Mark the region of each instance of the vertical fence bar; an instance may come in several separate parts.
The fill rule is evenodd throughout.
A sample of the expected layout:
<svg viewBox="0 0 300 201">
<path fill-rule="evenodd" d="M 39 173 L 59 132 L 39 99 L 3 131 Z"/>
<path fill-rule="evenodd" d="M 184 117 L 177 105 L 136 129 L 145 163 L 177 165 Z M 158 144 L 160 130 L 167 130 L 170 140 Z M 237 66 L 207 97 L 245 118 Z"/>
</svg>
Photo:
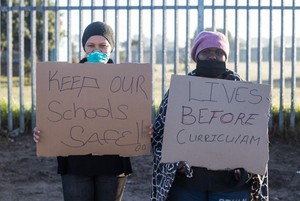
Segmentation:
<svg viewBox="0 0 300 201">
<path fill-rule="evenodd" d="M 269 128 L 272 128 L 273 122 L 272 104 L 272 100 L 273 82 L 273 64 L 274 58 L 273 53 L 274 55 L 273 35 L 273 13 L 272 4 L 272 0 L 268 1 L 270 2 L 269 21 L 269 31 L 270 29 L 269 36 L 269 58 L 268 56 L 269 64 L 269 73 L 268 84 L 269 84 L 271 89 L 270 100 L 270 111 L 269 124 Z"/>
<path fill-rule="evenodd" d="M 246 22 L 247 20 L 246 25 L 247 23 L 246 30 L 246 80 L 249 81 L 250 81 L 250 77 L 249 72 L 250 72 L 249 68 L 250 70 L 251 56 L 251 46 L 250 41 L 251 35 L 250 30 L 252 30 L 248 27 L 250 27 L 250 12 L 249 5 L 250 7 L 250 3 L 249 1 L 251 0 L 247 0 L 247 9 Z"/>
<path fill-rule="evenodd" d="M 238 27 L 239 21 L 238 2 L 238 0 L 236 0 L 235 3 L 235 42 L 234 53 L 235 51 L 234 56 L 234 70 L 236 73 L 238 69 L 239 57 L 239 31 Z"/>
<path fill-rule="evenodd" d="M 71 34 L 72 32 L 72 28 L 71 23 L 72 25 L 71 9 L 70 8 L 71 4 L 71 0 L 68 0 L 67 5 L 67 9 L 68 7 L 67 12 L 67 60 L 68 62 L 72 62 L 72 56 L 73 51 L 71 39 L 72 38 Z"/>
<path fill-rule="evenodd" d="M 227 37 L 228 35 L 227 31 L 228 33 L 227 23 L 227 0 L 224 0 L 224 5 L 223 3 L 224 8 L 223 15 L 223 32 Z"/>
<path fill-rule="evenodd" d="M 185 48 L 185 53 L 186 51 L 185 58 L 185 74 L 188 74 L 189 70 L 190 54 L 190 48 L 191 44 L 189 36 L 190 34 L 190 23 L 189 25 L 190 18 L 190 14 L 189 10 L 190 0 L 187 0 L 186 2 L 187 6 L 186 4 L 186 11 L 185 9 L 186 15 L 186 31 L 185 35 L 186 33 L 185 45 L 186 43 Z"/>
<path fill-rule="evenodd" d="M 30 43 L 31 67 L 31 83 L 32 89 L 31 94 L 32 104 L 31 108 L 32 116 L 32 128 L 34 128 L 36 124 L 36 12 L 35 8 L 36 4 L 36 0 L 31 0 L 31 15 L 30 20 L 31 38 Z"/>
<path fill-rule="evenodd" d="M 119 63 L 119 36 L 118 32 L 119 34 L 119 6 L 118 8 L 119 4 L 119 0 L 115 0 L 115 45 L 116 43 L 114 50 L 115 54 L 114 55 L 115 58 L 114 59 L 115 63 Z"/>
<path fill-rule="evenodd" d="M 155 34 L 154 36 L 155 30 L 155 23 L 154 6 L 154 0 L 151 0 L 151 4 L 150 19 L 150 50 L 150 62 L 152 66 L 152 76 L 154 75 L 154 71 L 156 62 L 155 40 L 154 41 Z"/>
<path fill-rule="evenodd" d="M 103 0 L 103 22 L 107 22 L 107 6 L 106 8 L 107 4 L 107 0 Z M 114 54 L 114 61 L 116 58 L 116 54 Z M 116 46 L 116 43 L 115 44 Z"/>
<path fill-rule="evenodd" d="M 199 33 L 204 30 L 204 0 L 198 0 L 198 25 L 197 29 L 198 28 L 197 32 Z"/>
<path fill-rule="evenodd" d="M 285 82 L 285 69 L 284 65 L 285 59 L 285 43 L 284 36 L 285 38 L 284 29 L 284 2 L 285 1 L 281 0 L 281 26 L 280 45 L 280 53 L 281 51 L 280 58 L 280 103 L 279 103 L 280 105 L 279 110 L 280 108 L 279 115 L 279 129 L 282 131 L 284 127 L 284 100 Z"/>
<path fill-rule="evenodd" d="M 174 18 L 174 74 L 177 74 L 178 64 L 179 64 L 179 60 L 178 56 L 179 58 L 178 45 L 178 9 L 177 4 L 178 6 L 178 0 L 175 0 Z"/>
<path fill-rule="evenodd" d="M 94 9 L 95 5 L 95 1 L 93 0 L 91 0 L 91 22 L 94 22 L 95 16 L 95 7 Z"/>
<path fill-rule="evenodd" d="M 130 0 L 127 0 L 127 27 L 126 31 L 127 35 L 126 46 L 126 62 L 131 62 L 132 58 L 131 43 L 131 9 L 129 8 L 131 5 Z"/>
<path fill-rule="evenodd" d="M 107 7 L 106 9 L 107 4 L 107 0 L 103 0 L 103 22 L 107 22 Z"/>
<path fill-rule="evenodd" d="M 20 127 L 19 131 L 20 133 L 24 133 L 25 129 L 25 124 L 24 111 L 25 113 L 24 104 L 24 12 L 22 9 L 24 5 L 24 0 L 20 0 L 19 5 L 19 49 L 19 87 L 20 101 L 19 105 L 20 109 L 20 117 L 19 121 Z"/>
<path fill-rule="evenodd" d="M 162 21 L 163 21 L 162 26 L 162 59 L 162 97 L 164 96 L 165 92 L 165 78 L 166 74 L 165 72 L 167 56 L 166 37 L 167 33 L 166 24 L 166 2 L 167 1 L 163 0 Z"/>
<path fill-rule="evenodd" d="M 43 25 L 42 29 L 43 33 L 43 61 L 48 61 L 48 12 L 47 8 L 48 4 L 48 0 L 43 0 L 43 11 L 42 13 Z"/>
<path fill-rule="evenodd" d="M 143 13 L 142 11 L 143 1 L 141 0 L 139 2 L 139 11 L 138 9 L 139 17 L 139 23 L 138 40 L 138 62 L 140 63 L 144 61 L 143 46 Z"/>
<path fill-rule="evenodd" d="M 155 44 L 154 35 L 155 31 L 154 29 L 155 25 L 154 20 L 155 22 L 154 11 L 154 0 L 151 0 L 150 20 L 150 55 L 150 61 L 152 68 L 152 83 L 153 87 L 152 94 L 152 120 L 154 120 L 155 116 L 155 101 L 154 84 L 155 86 L 154 80 L 154 76 L 156 60 L 155 53 Z"/>
<path fill-rule="evenodd" d="M 59 51 L 60 47 L 59 49 L 60 37 L 60 29 L 59 24 L 60 26 L 59 5 L 59 0 L 56 0 L 55 3 L 55 54 L 54 58 L 55 57 L 54 61 L 59 61 Z"/>
<path fill-rule="evenodd" d="M 258 62 L 257 71 L 257 83 L 261 84 L 261 63 L 262 59 L 261 58 L 262 56 L 261 51 L 262 53 L 261 40 L 262 40 L 261 37 L 261 31 L 262 33 L 261 24 L 261 0 L 259 0 L 258 3 L 258 39 L 257 56 L 257 64 Z"/>
<path fill-rule="evenodd" d="M 11 0 L 7 0 L 7 4 L 8 8 L 7 13 L 7 59 L 6 57 L 7 65 L 7 82 L 8 102 L 8 119 L 7 117 L 8 123 L 8 130 L 10 133 L 13 129 L 13 120 L 12 95 L 13 95 L 12 88 L 13 83 L 12 76 L 12 72 L 13 65 L 12 67 L 13 61 L 13 47 L 12 49 L 13 43 L 13 37 L 12 22 L 13 24 L 12 17 L 12 13 L 13 11 L 9 9 L 12 7 L 12 2 Z"/>
<path fill-rule="evenodd" d="M 215 18 L 216 18 L 215 15 L 215 11 L 216 13 L 215 8 L 215 2 L 216 1 L 212 0 L 212 9 L 211 7 L 212 11 L 212 31 L 216 31 Z"/>
<path fill-rule="evenodd" d="M 295 90 L 296 82 L 295 73 L 296 55 L 295 38 L 296 34 L 295 27 L 295 0 L 293 0 L 292 17 L 292 49 L 291 60 L 292 58 L 291 65 L 291 69 L 292 67 L 291 74 L 291 101 L 290 120 L 290 126 L 293 130 L 295 127 Z"/>
<path fill-rule="evenodd" d="M 0 102 L 0 130 L 2 130 L 2 103 L 3 99 L 1 97 Z M 0 45 L 0 79 L 2 76 L 1 70 L 2 68 L 2 51 L 1 42 Z M 0 22 L 0 41 L 2 37 L 1 38 L 2 33 L 1 24 Z M 0 19 L 2 19 L 2 11 L 0 11 Z M 0 91 L 2 87 L 1 82 L 0 80 Z M 0 3 L 0 7 L 2 6 L 1 4 L 1 0 Z"/>
<path fill-rule="evenodd" d="M 85 47 L 82 47 L 81 39 L 82 37 L 83 24 L 83 20 L 82 15 L 83 15 L 82 11 L 83 13 L 82 8 L 82 1 L 80 0 L 79 3 L 79 9 L 78 7 L 79 11 L 79 30 L 78 45 L 78 58 L 80 58 L 81 60 L 82 54 L 82 49 Z"/>
</svg>

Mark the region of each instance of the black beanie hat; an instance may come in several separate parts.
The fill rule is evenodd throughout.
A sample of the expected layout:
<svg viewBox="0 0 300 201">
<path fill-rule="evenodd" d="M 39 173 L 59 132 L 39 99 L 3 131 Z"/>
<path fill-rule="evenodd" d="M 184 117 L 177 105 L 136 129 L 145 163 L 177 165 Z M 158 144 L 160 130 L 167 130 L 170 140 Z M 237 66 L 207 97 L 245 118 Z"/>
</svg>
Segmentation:
<svg viewBox="0 0 300 201">
<path fill-rule="evenodd" d="M 112 29 L 110 26 L 103 22 L 97 21 L 98 22 L 93 22 L 86 27 L 83 34 L 82 39 L 82 45 L 85 52 L 85 45 L 87 41 L 91 36 L 98 35 L 105 37 L 110 44 L 113 51 L 114 45 L 114 34 Z"/>
</svg>

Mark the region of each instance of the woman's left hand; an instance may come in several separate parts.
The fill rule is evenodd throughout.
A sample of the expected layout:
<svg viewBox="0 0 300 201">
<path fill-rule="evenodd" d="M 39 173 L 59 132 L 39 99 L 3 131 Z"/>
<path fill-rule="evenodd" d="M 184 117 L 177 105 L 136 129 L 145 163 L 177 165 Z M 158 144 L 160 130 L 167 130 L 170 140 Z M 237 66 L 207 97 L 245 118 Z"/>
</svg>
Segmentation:
<svg viewBox="0 0 300 201">
<path fill-rule="evenodd" d="M 149 127 L 149 129 L 148 134 L 150 138 L 153 138 L 153 125 L 152 123 Z"/>
<path fill-rule="evenodd" d="M 234 176 L 237 181 L 239 181 L 241 178 L 241 173 L 240 169 L 235 169 L 234 172 Z"/>
</svg>

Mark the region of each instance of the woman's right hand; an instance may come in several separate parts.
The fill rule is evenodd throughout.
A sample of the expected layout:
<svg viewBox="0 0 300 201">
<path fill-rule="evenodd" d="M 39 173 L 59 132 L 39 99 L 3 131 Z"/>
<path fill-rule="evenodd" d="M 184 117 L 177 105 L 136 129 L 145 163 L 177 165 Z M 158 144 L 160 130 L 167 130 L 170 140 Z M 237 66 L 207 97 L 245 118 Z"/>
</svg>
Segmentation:
<svg viewBox="0 0 300 201">
<path fill-rule="evenodd" d="M 177 168 L 177 172 L 183 174 L 184 174 L 187 168 L 187 163 L 184 161 L 180 161 Z"/>
<path fill-rule="evenodd" d="M 34 143 L 38 143 L 40 139 L 40 131 L 36 126 L 33 130 L 33 140 L 36 142 Z"/>
</svg>

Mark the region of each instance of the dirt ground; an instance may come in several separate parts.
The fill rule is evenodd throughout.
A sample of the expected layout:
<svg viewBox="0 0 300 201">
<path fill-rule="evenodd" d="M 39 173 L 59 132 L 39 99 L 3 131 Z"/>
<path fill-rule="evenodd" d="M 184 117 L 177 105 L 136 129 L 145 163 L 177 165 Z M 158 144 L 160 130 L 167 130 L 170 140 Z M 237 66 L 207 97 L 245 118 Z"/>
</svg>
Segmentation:
<svg viewBox="0 0 300 201">
<path fill-rule="evenodd" d="M 0 135 L 0 201 L 58 201 L 63 200 L 62 195 L 62 190 L 60 177 L 56 172 L 57 165 L 56 158 L 37 157 L 35 153 L 35 145 L 31 137 L 28 133 L 13 140 L 8 140 Z M 300 143 L 290 142 L 273 138 L 270 144 L 269 177 L 270 201 L 284 200 L 285 201 L 300 201 Z M 143 156 L 141 157 L 132 157 L 132 164 L 134 173 L 129 177 L 123 198 L 124 201 L 135 201 L 150 200 L 151 183 L 152 161 L 151 156 Z"/>
</svg>

